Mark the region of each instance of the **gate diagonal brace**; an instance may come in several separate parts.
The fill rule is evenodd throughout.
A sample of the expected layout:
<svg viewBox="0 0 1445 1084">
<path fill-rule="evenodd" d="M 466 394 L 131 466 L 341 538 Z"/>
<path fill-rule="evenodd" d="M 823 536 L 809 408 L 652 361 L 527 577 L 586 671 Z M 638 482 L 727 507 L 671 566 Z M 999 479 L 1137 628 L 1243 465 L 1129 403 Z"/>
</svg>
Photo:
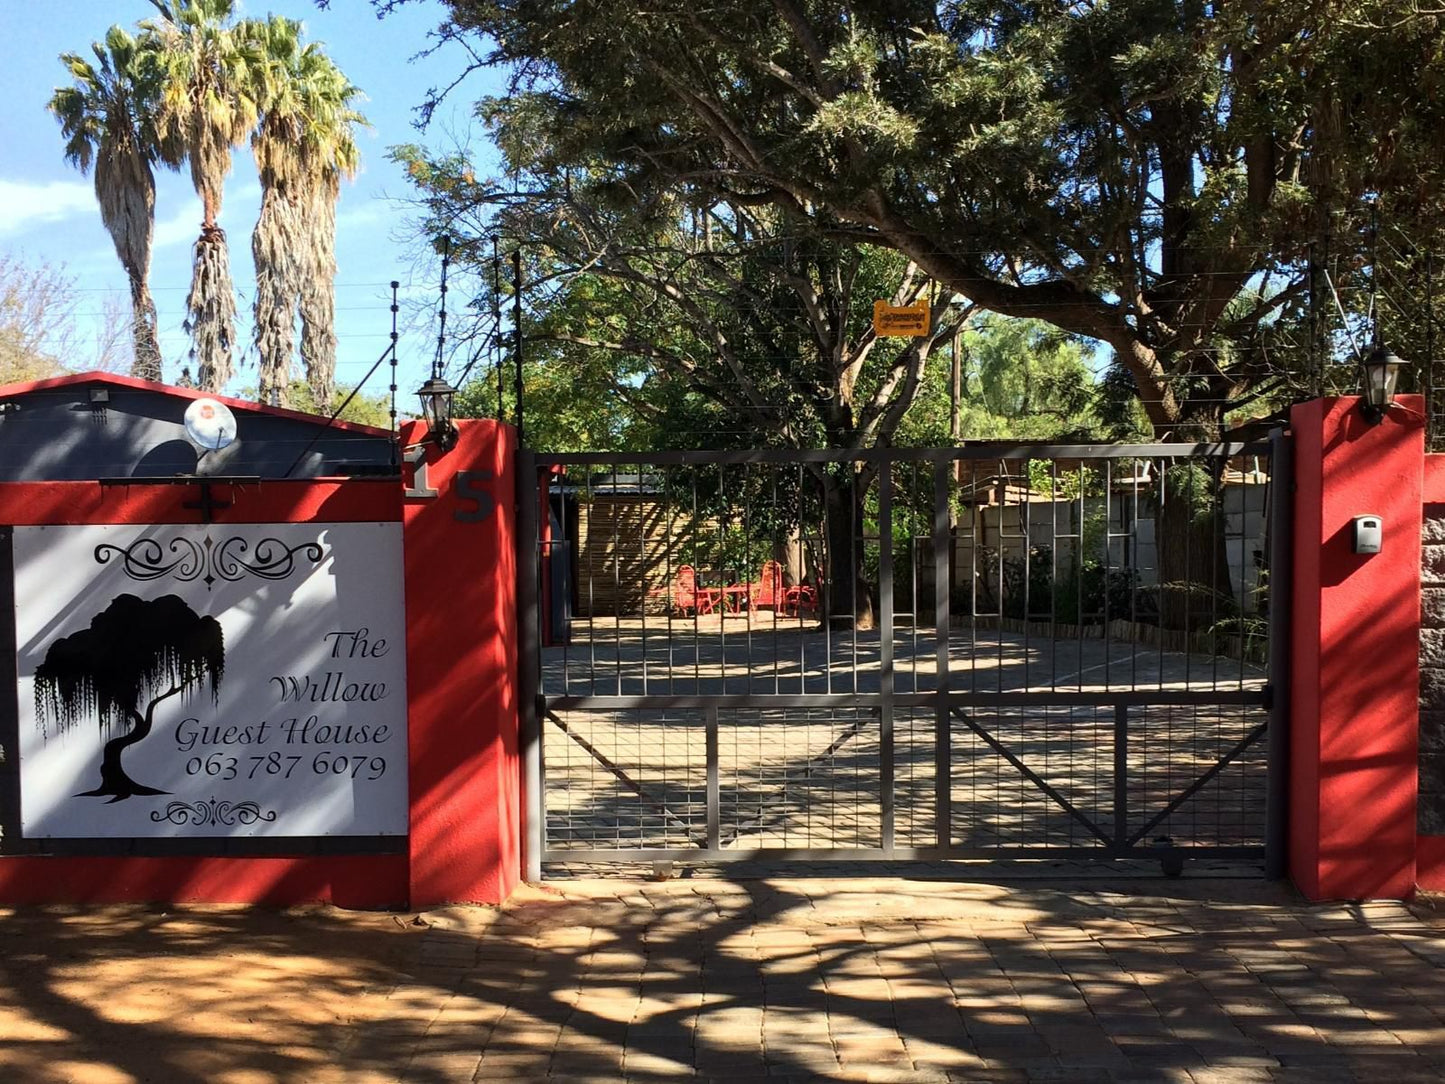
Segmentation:
<svg viewBox="0 0 1445 1084">
<path fill-rule="evenodd" d="M 675 824 L 689 841 L 702 850 L 707 846 L 706 840 L 698 838 L 689 824 L 670 810 L 665 802 L 655 796 L 645 787 L 631 777 L 599 750 L 571 728 L 553 711 L 547 710 L 544 715 L 627 788 L 635 793 L 645 804 Z"/>
<path fill-rule="evenodd" d="M 1187 788 L 1173 799 L 1156 815 L 1126 841 L 1125 848 L 1131 848 L 1203 788 L 1217 775 L 1267 731 L 1268 723 L 1260 723 Z"/>
<path fill-rule="evenodd" d="M 992 749 L 1064 810 L 1106 845 L 1113 847 L 1114 840 L 1063 796 L 961 709 L 953 708 L 951 712 Z"/>
</svg>

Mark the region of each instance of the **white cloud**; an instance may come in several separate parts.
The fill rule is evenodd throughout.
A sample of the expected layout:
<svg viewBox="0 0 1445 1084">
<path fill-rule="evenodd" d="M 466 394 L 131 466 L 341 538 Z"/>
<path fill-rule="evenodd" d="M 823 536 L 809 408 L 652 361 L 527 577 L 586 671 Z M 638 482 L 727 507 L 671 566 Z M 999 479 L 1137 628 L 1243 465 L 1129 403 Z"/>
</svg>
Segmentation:
<svg viewBox="0 0 1445 1084">
<path fill-rule="evenodd" d="M 88 181 L 53 181 L 41 183 L 0 179 L 0 236 L 22 233 L 38 225 L 51 223 L 83 214 L 99 215 L 93 188 Z"/>
<path fill-rule="evenodd" d="M 159 250 L 182 244 L 191 245 L 200 233 L 200 226 L 204 216 L 203 207 L 199 198 L 192 196 L 176 213 L 167 218 L 156 223 L 153 238 L 153 250 Z"/>
<path fill-rule="evenodd" d="M 157 251 L 181 245 L 191 246 L 199 236 L 204 215 L 203 206 L 199 198 L 187 187 L 185 197 L 178 210 L 156 223 L 152 247 Z M 231 234 L 244 230 L 245 236 L 249 240 L 251 226 L 254 222 L 261 192 L 259 184 L 248 183 L 226 191 L 219 223 Z M 160 192 L 157 204 L 158 211 L 164 206 L 173 206 L 179 186 L 172 182 L 170 191 Z"/>
<path fill-rule="evenodd" d="M 373 224 L 383 221 L 388 217 L 388 210 L 373 201 L 354 208 L 340 210 L 337 215 L 337 232 Z"/>
</svg>

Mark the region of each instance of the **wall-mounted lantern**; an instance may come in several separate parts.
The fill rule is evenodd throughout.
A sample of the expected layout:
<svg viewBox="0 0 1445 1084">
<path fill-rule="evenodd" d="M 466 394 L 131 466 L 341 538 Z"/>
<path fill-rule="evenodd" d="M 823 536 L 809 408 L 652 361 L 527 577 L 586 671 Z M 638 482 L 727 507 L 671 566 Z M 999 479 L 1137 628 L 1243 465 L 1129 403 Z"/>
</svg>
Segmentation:
<svg viewBox="0 0 1445 1084">
<path fill-rule="evenodd" d="M 448 451 L 457 444 L 458 432 L 452 420 L 453 400 L 458 390 L 447 382 L 436 370 L 417 392 L 421 403 L 421 413 L 428 426 L 428 440 L 436 445 L 443 451 Z"/>
<path fill-rule="evenodd" d="M 1363 387 L 1360 408 L 1362 413 L 1371 424 L 1379 424 L 1384 418 L 1394 400 L 1399 371 L 1403 363 L 1401 359 L 1383 346 L 1377 344 L 1361 362 L 1363 373 Z"/>
</svg>

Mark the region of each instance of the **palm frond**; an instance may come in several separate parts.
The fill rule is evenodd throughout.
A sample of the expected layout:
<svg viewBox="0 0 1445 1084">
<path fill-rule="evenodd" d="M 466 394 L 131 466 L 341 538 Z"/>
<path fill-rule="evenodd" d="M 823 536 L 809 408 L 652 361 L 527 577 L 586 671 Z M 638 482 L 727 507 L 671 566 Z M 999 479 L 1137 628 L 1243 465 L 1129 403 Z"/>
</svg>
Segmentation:
<svg viewBox="0 0 1445 1084">
<path fill-rule="evenodd" d="M 156 335 L 156 316 L 148 285 L 154 222 L 155 185 L 152 165 L 160 155 L 154 119 L 156 92 L 138 40 L 122 28 L 113 25 L 102 42 L 92 43 L 93 64 L 73 52 L 59 57 L 75 84 L 55 90 L 48 105 L 62 127 L 66 160 L 85 173 L 92 173 L 102 220 L 130 283 L 134 342 L 133 374 L 148 378 L 160 377 L 161 364 Z"/>
</svg>

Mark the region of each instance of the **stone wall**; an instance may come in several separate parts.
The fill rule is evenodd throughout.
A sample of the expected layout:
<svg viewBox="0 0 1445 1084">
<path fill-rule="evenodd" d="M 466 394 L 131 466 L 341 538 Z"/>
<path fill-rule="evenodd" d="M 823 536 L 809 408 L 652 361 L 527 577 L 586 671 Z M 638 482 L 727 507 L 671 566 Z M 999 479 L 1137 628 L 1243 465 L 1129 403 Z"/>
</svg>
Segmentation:
<svg viewBox="0 0 1445 1084">
<path fill-rule="evenodd" d="M 1420 652 L 1420 758 L 1418 819 L 1419 833 L 1429 835 L 1445 835 L 1445 505 L 1429 504 L 1424 507 Z"/>
</svg>

